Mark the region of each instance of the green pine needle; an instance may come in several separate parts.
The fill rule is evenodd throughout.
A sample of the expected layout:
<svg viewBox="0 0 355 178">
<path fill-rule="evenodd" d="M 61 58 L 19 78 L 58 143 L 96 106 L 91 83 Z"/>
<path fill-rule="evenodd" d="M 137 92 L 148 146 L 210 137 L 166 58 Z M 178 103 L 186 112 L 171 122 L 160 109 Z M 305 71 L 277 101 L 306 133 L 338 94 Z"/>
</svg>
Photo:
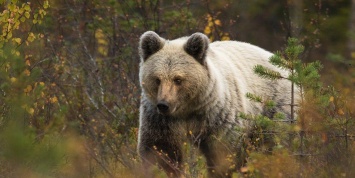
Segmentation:
<svg viewBox="0 0 355 178">
<path fill-rule="evenodd" d="M 275 107 L 276 105 L 276 103 L 275 102 L 271 100 L 267 100 L 266 102 L 265 100 L 265 106 L 267 109 L 271 109 Z"/>
<path fill-rule="evenodd" d="M 261 77 L 273 80 L 280 79 L 282 79 L 283 78 L 280 73 L 273 70 L 267 68 L 261 65 L 256 65 L 254 68 L 254 72 L 260 76 Z"/>
<path fill-rule="evenodd" d="M 246 92 L 246 97 L 251 100 L 257 102 L 262 103 L 263 100 L 262 97 L 258 96 L 248 92 L 247 94 Z"/>
<path fill-rule="evenodd" d="M 286 117 L 284 113 L 279 112 L 275 113 L 274 118 L 274 119 L 278 120 L 282 120 L 286 119 Z"/>
<path fill-rule="evenodd" d="M 304 47 L 301 45 L 299 43 L 298 39 L 294 38 L 289 38 L 288 41 L 288 46 L 285 50 L 285 52 L 287 56 L 288 59 L 293 60 L 297 59 L 300 54 L 304 51 Z"/>
</svg>

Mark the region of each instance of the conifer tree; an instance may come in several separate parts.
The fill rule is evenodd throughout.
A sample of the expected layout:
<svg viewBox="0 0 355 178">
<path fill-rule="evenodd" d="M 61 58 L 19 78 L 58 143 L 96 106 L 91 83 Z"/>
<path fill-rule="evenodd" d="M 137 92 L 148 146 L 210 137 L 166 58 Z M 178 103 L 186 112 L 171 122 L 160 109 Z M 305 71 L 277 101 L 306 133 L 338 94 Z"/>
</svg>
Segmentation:
<svg viewBox="0 0 355 178">
<path fill-rule="evenodd" d="M 304 51 L 304 47 L 300 44 L 298 40 L 294 38 L 289 38 L 286 48 L 282 51 L 277 51 L 274 55 L 269 58 L 269 62 L 275 66 L 284 70 L 288 71 L 289 75 L 288 76 L 284 76 L 280 73 L 264 66 L 260 65 L 256 65 L 254 68 L 254 72 L 261 77 L 270 80 L 287 80 L 291 81 L 291 95 L 289 96 L 291 99 L 291 103 L 284 103 L 290 106 L 291 112 L 290 118 L 286 118 L 284 113 L 278 113 L 274 114 L 273 118 L 269 118 L 266 116 L 261 115 L 255 116 L 249 116 L 245 114 L 239 115 L 243 118 L 248 119 L 253 121 L 253 129 L 250 142 L 254 145 L 252 149 L 261 150 L 265 150 L 265 145 L 267 146 L 266 150 L 270 150 L 270 147 L 283 147 L 293 142 L 294 138 L 294 134 L 297 118 L 295 118 L 295 112 L 303 101 L 304 103 L 305 91 L 311 91 L 315 94 L 319 93 L 321 87 L 319 71 L 322 66 L 318 61 L 310 63 L 304 63 L 299 59 L 300 54 Z M 264 105 L 265 109 L 273 109 L 276 105 L 275 101 L 265 99 L 252 93 L 247 93 L 246 97 L 251 100 Z M 301 101 L 296 101 L 296 92 L 300 92 L 301 97 Z M 301 128 L 296 131 L 300 135 L 302 135 L 303 130 Z M 296 91 L 296 85 L 298 89 Z M 295 147 L 302 146 L 300 145 Z"/>
<path fill-rule="evenodd" d="M 320 81 L 320 77 L 319 70 L 323 67 L 319 61 L 308 63 L 302 62 L 299 57 L 304 49 L 297 39 L 289 38 L 287 47 L 282 51 L 278 51 L 269 59 L 270 63 L 279 68 L 289 71 L 289 75 L 285 76 L 264 66 L 258 65 L 254 67 L 254 72 L 263 78 L 271 80 L 290 80 L 292 89 L 291 96 L 291 103 L 285 103 L 290 105 L 292 111 L 291 118 L 285 119 L 280 122 L 274 118 L 270 119 L 265 116 L 248 116 L 241 113 L 241 118 L 251 119 L 254 123 L 253 128 L 247 149 L 252 151 L 248 152 L 249 158 L 253 162 L 248 162 L 248 167 L 250 174 L 262 177 L 268 175 L 269 171 L 262 172 L 263 164 L 269 163 L 273 160 L 283 160 L 291 164 L 282 164 L 284 170 L 280 171 L 288 174 L 287 170 L 295 169 L 298 175 L 319 175 L 317 171 L 325 172 L 327 174 L 334 174 L 335 168 L 350 175 L 354 175 L 354 171 L 349 171 L 348 167 L 353 167 L 353 157 L 349 156 L 354 153 L 355 149 L 350 149 L 349 142 L 354 135 L 354 120 L 353 103 L 354 97 L 344 98 L 344 95 L 334 88 L 330 86 L 324 87 Z M 276 106 L 272 101 L 265 101 L 262 97 L 249 93 L 245 96 L 253 101 L 264 104 L 266 108 Z M 263 154 L 263 148 L 270 146 L 270 140 L 273 152 L 271 156 Z M 295 100 L 296 92 L 300 92 L 300 100 Z M 324 170 L 324 166 L 330 167 L 328 169 Z M 293 114 L 297 109 L 297 116 Z M 270 151 L 270 147 L 265 149 Z"/>
<path fill-rule="evenodd" d="M 291 103 L 289 103 L 291 108 L 291 118 L 288 118 L 292 124 L 295 120 L 294 115 L 296 103 L 295 98 L 295 86 L 299 86 L 301 94 L 301 98 L 303 99 L 304 91 L 308 89 L 318 89 L 321 87 L 321 83 L 319 81 L 320 76 L 318 71 L 322 68 L 322 66 L 319 61 L 314 62 L 306 64 L 302 62 L 299 58 L 300 54 L 304 51 L 304 47 L 300 44 L 297 39 L 293 38 L 288 38 L 288 44 L 284 51 L 277 51 L 269 60 L 270 63 L 279 68 L 289 71 L 289 76 L 283 76 L 278 72 L 268 68 L 261 65 L 256 65 L 254 68 L 254 72 L 260 76 L 260 77 L 272 80 L 283 80 L 285 79 L 291 81 Z M 250 99 L 261 103 L 263 99 L 248 92 L 247 97 Z M 271 103 L 273 103 L 269 101 L 264 104 Z"/>
</svg>

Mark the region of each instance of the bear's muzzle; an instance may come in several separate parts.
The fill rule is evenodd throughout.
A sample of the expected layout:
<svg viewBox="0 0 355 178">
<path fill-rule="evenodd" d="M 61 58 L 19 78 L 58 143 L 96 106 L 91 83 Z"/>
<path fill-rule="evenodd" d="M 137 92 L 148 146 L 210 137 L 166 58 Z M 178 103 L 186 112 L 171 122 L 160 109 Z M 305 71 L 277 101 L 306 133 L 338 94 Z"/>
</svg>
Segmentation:
<svg viewBox="0 0 355 178">
<path fill-rule="evenodd" d="M 165 115 L 169 113 L 169 106 L 167 102 L 163 101 L 162 101 L 157 104 L 157 108 L 159 112 L 160 113 Z"/>
</svg>

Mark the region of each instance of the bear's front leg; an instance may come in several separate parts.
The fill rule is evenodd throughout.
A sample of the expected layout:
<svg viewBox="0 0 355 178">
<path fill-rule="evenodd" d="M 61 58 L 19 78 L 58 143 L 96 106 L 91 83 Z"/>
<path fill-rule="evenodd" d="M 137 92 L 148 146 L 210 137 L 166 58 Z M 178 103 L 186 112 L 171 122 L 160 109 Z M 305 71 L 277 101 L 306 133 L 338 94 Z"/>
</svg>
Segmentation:
<svg viewBox="0 0 355 178">
<path fill-rule="evenodd" d="M 157 140 L 157 141 L 147 144 L 141 144 L 139 149 L 139 153 L 143 162 L 143 165 L 146 171 L 148 171 L 148 174 L 153 176 L 151 173 L 152 169 L 154 165 L 157 165 L 164 170 L 169 177 L 180 177 L 182 173 L 181 170 L 181 164 L 182 158 L 181 151 L 179 148 L 179 146 L 171 144 L 169 141 L 163 140 Z"/>
<path fill-rule="evenodd" d="M 205 157 L 207 163 L 208 177 L 213 178 L 219 178 L 232 177 L 233 168 L 234 160 L 232 159 L 231 158 L 233 154 L 228 146 L 229 145 L 224 142 L 222 142 L 214 138 L 211 138 L 214 136 L 209 136 L 211 137 L 200 141 L 199 148 Z"/>
<path fill-rule="evenodd" d="M 182 161 L 181 144 L 179 140 L 172 131 L 170 125 L 171 119 L 166 116 L 161 115 L 157 113 L 154 109 L 149 110 L 149 107 L 142 107 L 141 109 L 138 144 L 138 151 L 143 163 L 144 168 L 147 172 L 146 176 L 147 175 L 153 176 L 152 171 L 153 166 L 157 165 L 165 171 L 169 177 L 180 177 L 182 173 L 181 170 Z"/>
</svg>

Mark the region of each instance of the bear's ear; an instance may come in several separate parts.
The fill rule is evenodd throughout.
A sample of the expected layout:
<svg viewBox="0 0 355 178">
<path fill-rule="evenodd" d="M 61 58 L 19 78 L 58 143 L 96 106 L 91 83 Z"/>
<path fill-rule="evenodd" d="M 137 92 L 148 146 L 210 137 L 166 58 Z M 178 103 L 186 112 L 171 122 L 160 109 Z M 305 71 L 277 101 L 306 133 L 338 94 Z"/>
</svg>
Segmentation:
<svg viewBox="0 0 355 178">
<path fill-rule="evenodd" d="M 185 45 L 184 44 L 184 49 L 189 55 L 193 56 L 196 60 L 202 64 L 204 64 L 204 60 L 206 55 L 209 44 L 209 40 L 207 36 L 201 33 L 193 33 L 188 39 Z"/>
<path fill-rule="evenodd" d="M 164 42 L 165 40 L 159 36 L 159 35 L 152 31 L 148 31 L 141 35 L 139 45 L 139 54 L 142 60 L 144 61 L 153 54 L 157 52 L 164 46 Z"/>
</svg>

